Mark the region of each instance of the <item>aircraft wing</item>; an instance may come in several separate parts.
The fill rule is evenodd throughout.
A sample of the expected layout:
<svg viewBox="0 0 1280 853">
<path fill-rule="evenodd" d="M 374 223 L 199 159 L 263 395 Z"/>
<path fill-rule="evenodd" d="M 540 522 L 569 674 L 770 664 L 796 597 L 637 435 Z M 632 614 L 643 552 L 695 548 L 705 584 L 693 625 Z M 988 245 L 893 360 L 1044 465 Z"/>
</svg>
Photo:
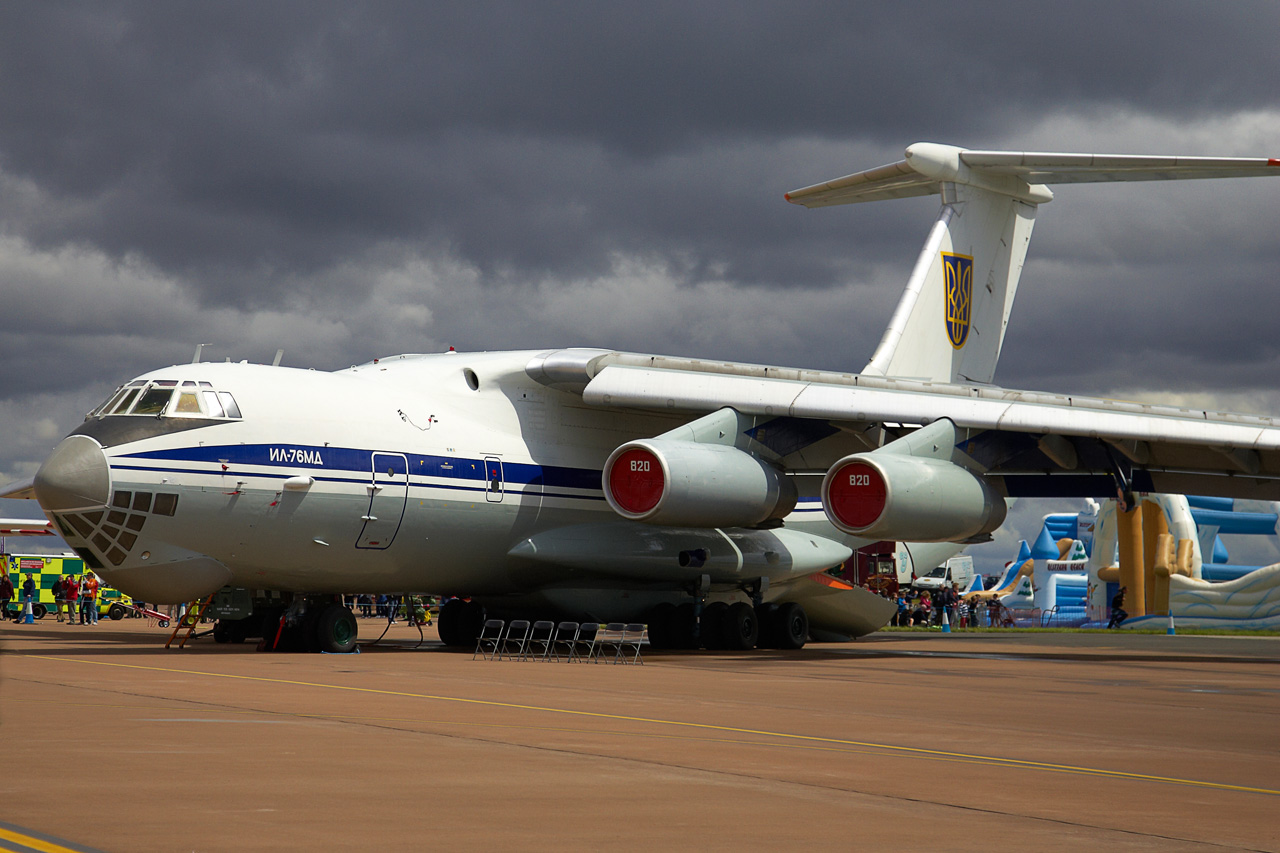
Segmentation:
<svg viewBox="0 0 1280 853">
<path fill-rule="evenodd" d="M 58 535 L 51 522 L 43 519 L 0 519 L 0 536 L 6 537 L 19 536 L 54 536 Z"/>
<path fill-rule="evenodd" d="M 1002 483 L 1006 497 L 1114 496 L 1116 475 L 1137 491 L 1178 492 L 1275 500 L 1280 497 L 1280 423 L 1271 418 L 1046 393 L 867 376 L 584 350 L 554 354 L 560 388 L 578 388 L 587 404 L 703 414 L 728 407 L 747 415 L 824 421 L 853 431 L 886 424 L 894 435 L 945 418 L 962 430 L 959 449 L 971 467 Z"/>
<path fill-rule="evenodd" d="M 13 499 L 35 499 L 34 486 L 34 478 L 28 478 L 24 480 L 15 481 L 0 487 L 0 498 Z"/>
</svg>

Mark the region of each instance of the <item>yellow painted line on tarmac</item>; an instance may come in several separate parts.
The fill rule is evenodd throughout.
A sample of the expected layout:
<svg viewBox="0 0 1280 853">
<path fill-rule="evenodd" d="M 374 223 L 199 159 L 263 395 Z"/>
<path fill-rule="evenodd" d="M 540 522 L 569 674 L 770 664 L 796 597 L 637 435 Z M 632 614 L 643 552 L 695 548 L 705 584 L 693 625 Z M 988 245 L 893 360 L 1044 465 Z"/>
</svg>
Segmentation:
<svg viewBox="0 0 1280 853">
<path fill-rule="evenodd" d="M 661 719 L 468 698 L 255 676 L 210 672 L 43 655 L 21 655 L 27 658 L 147 671 L 266 683 L 435 701 L 640 723 L 774 738 L 797 742 L 881 750 L 896 754 L 1008 767 L 1116 779 L 1153 782 L 1200 788 L 1280 796 L 1280 790 L 1077 766 L 862 741 L 685 721 Z"/>
<path fill-rule="evenodd" d="M 41 853 L 79 853 L 86 849 L 69 847 L 38 837 L 21 832 L 10 824 L 0 825 L 0 850 L 9 851 L 41 851 Z"/>
</svg>

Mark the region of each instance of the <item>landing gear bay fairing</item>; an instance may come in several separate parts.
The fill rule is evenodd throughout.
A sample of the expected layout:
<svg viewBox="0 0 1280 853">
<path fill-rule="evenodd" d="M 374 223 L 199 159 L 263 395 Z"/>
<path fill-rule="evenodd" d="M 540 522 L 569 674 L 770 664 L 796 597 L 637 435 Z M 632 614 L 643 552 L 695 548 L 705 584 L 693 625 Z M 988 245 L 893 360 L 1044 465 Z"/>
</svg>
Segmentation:
<svg viewBox="0 0 1280 853">
<path fill-rule="evenodd" d="M 1273 419 L 1003 389 L 991 385 L 1038 207 L 1054 198 L 1047 184 L 1280 175 L 1280 160 L 976 151 L 917 143 L 896 163 L 790 192 L 786 199 L 807 208 L 940 193 L 942 207 L 882 340 L 862 374 L 846 374 L 589 349 L 399 355 L 332 373 L 241 363 L 191 363 L 152 371 L 121 386 L 52 452 L 31 481 L 7 486 L 6 497 L 33 497 L 70 546 L 112 586 L 148 602 L 186 602 L 228 587 L 242 591 L 243 609 L 224 618 L 223 636 L 272 634 L 286 607 L 312 646 L 343 649 L 355 639 L 340 593 L 428 592 L 451 596 L 438 621 L 444 642 L 469 647 L 486 615 L 647 622 L 656 647 L 799 648 L 809 636 L 862 636 L 888 623 L 894 605 L 824 574 L 860 546 L 884 539 L 912 543 L 918 564 L 988 538 L 1005 519 L 1007 499 L 1022 496 L 1115 496 L 1147 491 L 1280 499 L 1280 428 Z"/>
</svg>

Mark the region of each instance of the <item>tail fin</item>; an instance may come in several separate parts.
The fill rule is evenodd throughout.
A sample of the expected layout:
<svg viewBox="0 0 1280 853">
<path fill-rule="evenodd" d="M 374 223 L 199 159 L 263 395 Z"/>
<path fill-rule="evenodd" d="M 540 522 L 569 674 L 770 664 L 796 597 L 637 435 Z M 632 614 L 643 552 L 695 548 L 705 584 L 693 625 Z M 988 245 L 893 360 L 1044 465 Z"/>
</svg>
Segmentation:
<svg viewBox="0 0 1280 853">
<path fill-rule="evenodd" d="M 906 160 L 787 193 L 787 200 L 810 208 L 941 193 L 943 207 L 911 274 L 900 301 L 865 373 L 943 382 L 990 383 L 997 365 L 1039 204 L 1054 199 L 1046 184 L 1280 175 L 1280 160 L 1263 158 L 1222 158 L 973 151 L 930 143 L 917 143 L 906 150 Z"/>
</svg>

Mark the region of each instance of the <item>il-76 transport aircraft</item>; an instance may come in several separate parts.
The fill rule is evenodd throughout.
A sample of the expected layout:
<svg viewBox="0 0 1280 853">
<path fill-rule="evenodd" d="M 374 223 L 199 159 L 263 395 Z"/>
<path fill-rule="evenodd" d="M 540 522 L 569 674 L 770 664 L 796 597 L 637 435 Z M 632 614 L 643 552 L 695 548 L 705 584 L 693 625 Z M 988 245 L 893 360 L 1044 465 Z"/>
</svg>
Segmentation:
<svg viewBox="0 0 1280 853">
<path fill-rule="evenodd" d="M 243 363 L 194 363 L 158 369 L 123 384 L 53 451 L 30 482 L 7 486 L 5 497 L 34 497 L 73 549 L 110 584 L 147 602 L 191 601 L 227 586 L 244 590 L 241 610 L 219 623 L 223 640 L 290 632 L 296 643 L 340 651 L 355 643 L 355 622 L 337 594 L 427 591 L 454 596 L 439 615 L 440 636 L 449 644 L 471 646 L 485 615 L 647 622 L 655 646 L 800 647 L 810 634 L 862 635 L 887 623 L 893 605 L 823 574 L 869 542 L 940 543 L 943 550 L 986 539 L 1005 519 L 1007 499 L 1022 496 L 1117 496 L 1137 490 L 1280 499 L 1280 428 L 1273 419 L 1001 389 L 992 382 L 1038 207 L 1054 198 L 1047 184 L 1280 175 L 1280 160 L 978 151 L 922 142 L 898 162 L 790 192 L 786 199 L 807 208 L 939 193 L 942 207 L 874 357 L 860 375 L 588 349 L 399 355 L 331 373 Z"/>
</svg>

